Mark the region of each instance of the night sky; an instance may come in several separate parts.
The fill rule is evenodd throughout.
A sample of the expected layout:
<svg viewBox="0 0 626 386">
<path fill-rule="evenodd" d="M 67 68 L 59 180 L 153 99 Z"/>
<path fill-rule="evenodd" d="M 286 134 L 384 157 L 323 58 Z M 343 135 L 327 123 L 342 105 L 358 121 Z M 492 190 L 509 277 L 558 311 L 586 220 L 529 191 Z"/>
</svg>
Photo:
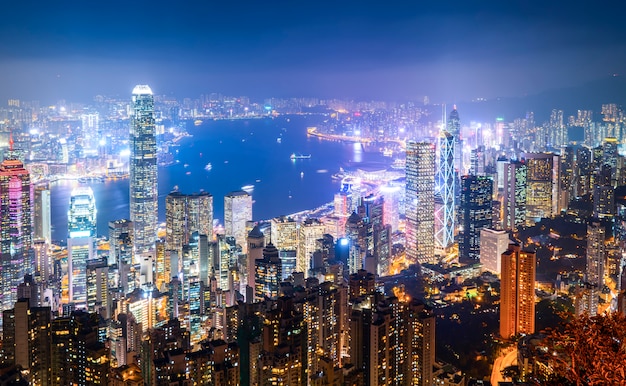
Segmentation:
<svg viewBox="0 0 626 386">
<path fill-rule="evenodd" d="M 136 83 L 149 83 L 157 93 L 195 97 L 202 93 L 221 92 L 227 95 L 349 97 L 363 99 L 396 99 L 430 97 L 432 102 L 469 100 L 477 97 L 518 96 L 581 83 L 615 74 L 626 73 L 626 25 L 623 21 L 626 5 L 616 1 L 475 1 L 469 0 L 435 1 L 408 0 L 402 1 L 216 1 L 176 0 L 44 1 L 3 1 L 0 28 L 0 98 L 38 99 L 49 103 L 60 98 L 89 101 L 96 94 L 127 95 Z"/>
</svg>

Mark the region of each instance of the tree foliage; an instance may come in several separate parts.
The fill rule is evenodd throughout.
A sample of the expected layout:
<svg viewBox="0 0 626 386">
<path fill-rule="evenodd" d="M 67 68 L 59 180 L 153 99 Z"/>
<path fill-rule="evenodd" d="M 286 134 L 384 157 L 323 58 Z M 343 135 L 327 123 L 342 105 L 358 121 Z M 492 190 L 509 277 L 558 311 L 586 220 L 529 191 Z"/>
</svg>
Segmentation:
<svg viewBox="0 0 626 386">
<path fill-rule="evenodd" d="M 618 312 L 610 314 L 593 316 L 584 315 L 574 318 L 564 324 L 563 328 L 552 330 L 545 340 L 545 350 L 536 359 L 546 365 L 548 371 L 534 379 L 537 384 L 604 385 L 626 385 L 626 317 Z"/>
</svg>

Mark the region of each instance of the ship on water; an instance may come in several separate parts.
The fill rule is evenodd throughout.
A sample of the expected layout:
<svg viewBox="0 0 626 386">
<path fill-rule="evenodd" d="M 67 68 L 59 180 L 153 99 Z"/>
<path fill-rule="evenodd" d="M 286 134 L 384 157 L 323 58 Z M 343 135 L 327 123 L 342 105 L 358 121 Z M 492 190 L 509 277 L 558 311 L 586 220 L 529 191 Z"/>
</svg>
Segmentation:
<svg viewBox="0 0 626 386">
<path fill-rule="evenodd" d="M 311 155 L 309 154 L 300 154 L 292 153 L 290 157 L 291 160 L 306 159 L 310 159 L 311 157 Z"/>
</svg>

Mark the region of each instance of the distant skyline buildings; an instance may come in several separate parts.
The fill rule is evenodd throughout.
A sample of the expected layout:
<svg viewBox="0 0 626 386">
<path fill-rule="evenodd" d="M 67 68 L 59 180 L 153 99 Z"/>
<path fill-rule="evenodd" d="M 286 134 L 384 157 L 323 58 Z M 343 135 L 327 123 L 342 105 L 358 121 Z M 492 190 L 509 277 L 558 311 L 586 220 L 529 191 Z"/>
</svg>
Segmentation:
<svg viewBox="0 0 626 386">
<path fill-rule="evenodd" d="M 132 108 L 130 128 L 130 218 L 134 227 L 134 249 L 136 253 L 144 253 L 155 249 L 158 215 L 158 192 L 157 188 L 158 180 L 156 134 L 154 111 L 154 100 L 151 88 L 146 85 L 137 85 L 132 92 Z"/>
</svg>

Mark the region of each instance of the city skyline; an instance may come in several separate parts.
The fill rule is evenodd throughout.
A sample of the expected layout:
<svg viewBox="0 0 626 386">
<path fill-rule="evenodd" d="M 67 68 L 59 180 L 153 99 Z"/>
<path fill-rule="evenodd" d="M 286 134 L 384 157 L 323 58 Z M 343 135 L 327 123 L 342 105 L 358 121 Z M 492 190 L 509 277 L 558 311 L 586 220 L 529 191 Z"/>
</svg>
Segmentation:
<svg viewBox="0 0 626 386">
<path fill-rule="evenodd" d="M 569 86 L 625 72 L 623 42 L 626 32 L 618 17 L 624 9 L 624 4 L 613 2 L 610 13 L 602 6 L 593 4 L 548 2 L 539 3 L 486 1 L 479 4 L 456 1 L 440 4 L 353 2 L 331 3 L 326 1 L 303 4 L 276 2 L 269 4 L 252 2 L 211 4 L 195 1 L 178 4 L 139 1 L 128 4 L 115 1 L 106 7 L 88 6 L 71 0 L 60 5 L 43 3 L 34 8 L 16 1 L 3 8 L 7 19 L 0 27 L 0 43 L 5 47 L 0 57 L 0 79 L 13 94 L 0 97 L 32 98 L 43 94 L 47 98 L 87 99 L 98 91 L 121 96 L 136 83 L 159 84 L 159 93 L 180 95 L 198 94 L 210 89 L 230 94 L 372 98 L 401 99 L 429 95 L 433 101 L 459 102 L 481 97 L 518 96 Z"/>
</svg>

